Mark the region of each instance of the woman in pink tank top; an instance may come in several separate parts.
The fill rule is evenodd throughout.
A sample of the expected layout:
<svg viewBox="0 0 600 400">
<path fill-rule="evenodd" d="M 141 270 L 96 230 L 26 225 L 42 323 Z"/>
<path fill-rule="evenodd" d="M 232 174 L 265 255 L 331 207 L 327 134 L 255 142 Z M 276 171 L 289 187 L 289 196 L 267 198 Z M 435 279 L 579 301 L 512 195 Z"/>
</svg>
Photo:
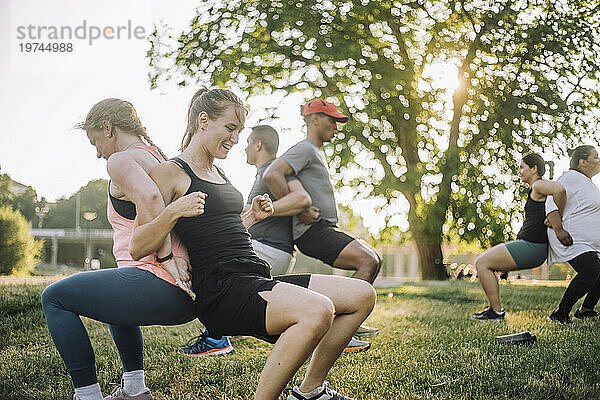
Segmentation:
<svg viewBox="0 0 600 400">
<path fill-rule="evenodd" d="M 114 254 L 119 267 L 79 273 L 60 280 L 47 287 L 42 294 L 42 305 L 51 336 L 71 376 L 75 390 L 74 400 L 99 400 L 103 398 L 96 376 L 93 349 L 80 316 L 85 316 L 108 324 L 123 364 L 122 386 L 106 399 L 152 400 L 153 396 L 145 385 L 143 366 L 143 338 L 139 326 L 152 325 L 177 325 L 196 319 L 188 269 L 189 262 L 186 250 L 174 236 L 161 239 L 160 243 L 151 243 L 157 251 L 131 255 L 128 250 L 136 222 L 144 221 L 149 226 L 172 227 L 178 218 L 202 214 L 204 201 L 201 193 L 187 196 L 165 208 L 160 192 L 148 174 L 153 167 L 164 161 L 165 157 L 149 138 L 131 103 L 117 99 L 106 99 L 95 105 L 78 127 L 85 130 L 90 143 L 96 148 L 97 156 L 107 160 L 107 168 L 110 176 L 108 218 L 114 230 Z M 154 219 L 145 214 L 145 209 L 158 209 L 164 210 Z"/>
</svg>

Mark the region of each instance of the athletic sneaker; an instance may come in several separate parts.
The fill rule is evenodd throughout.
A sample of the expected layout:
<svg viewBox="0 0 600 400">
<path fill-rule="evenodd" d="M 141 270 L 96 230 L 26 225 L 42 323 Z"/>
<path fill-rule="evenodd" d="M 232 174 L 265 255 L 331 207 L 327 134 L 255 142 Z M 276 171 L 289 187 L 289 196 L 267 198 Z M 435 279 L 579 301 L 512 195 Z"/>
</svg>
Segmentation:
<svg viewBox="0 0 600 400">
<path fill-rule="evenodd" d="M 154 399 L 149 389 L 147 389 L 141 393 L 137 395 L 133 396 L 127 394 L 123 391 L 122 387 L 117 387 L 114 392 L 110 395 L 104 398 L 104 400 L 152 400 Z"/>
<path fill-rule="evenodd" d="M 365 351 L 369 349 L 371 345 L 369 342 L 360 340 L 353 338 L 352 338 L 346 346 L 343 352 L 347 354 L 356 352 Z"/>
<path fill-rule="evenodd" d="M 482 311 L 476 312 L 475 312 L 471 315 L 474 316 L 480 315 L 484 313 L 489 309 L 492 307 L 488 305 L 488 306 L 485 307 Z"/>
<path fill-rule="evenodd" d="M 378 334 L 378 329 L 369 327 L 364 325 L 360 325 L 355 334 L 355 336 L 360 337 L 369 337 Z"/>
<path fill-rule="evenodd" d="M 504 311 L 501 311 L 499 315 L 496 311 L 495 311 L 489 306 L 482 311 L 473 313 L 471 317 L 472 320 L 493 320 L 500 321 L 504 319 L 505 313 Z"/>
<path fill-rule="evenodd" d="M 288 395 L 287 400 L 349 400 L 353 400 L 353 399 L 342 395 L 337 392 L 333 390 L 328 388 L 328 383 L 329 382 L 325 381 L 322 386 L 316 389 L 313 392 L 306 394 L 308 397 L 303 396 L 300 392 L 298 386 L 294 386 L 290 394 Z"/>
<path fill-rule="evenodd" d="M 219 339 L 212 338 L 205 335 L 202 335 L 191 339 L 185 346 L 180 348 L 179 353 L 182 354 L 192 356 L 203 356 L 225 354 L 234 351 L 228 337 L 224 336 Z"/>
<path fill-rule="evenodd" d="M 598 313 L 593 310 L 583 311 L 580 310 L 582 309 L 578 309 L 574 314 L 574 317 L 580 319 L 584 319 L 588 318 L 597 317 L 598 315 Z"/>
<path fill-rule="evenodd" d="M 565 313 L 560 312 L 560 310 L 555 310 L 557 311 L 552 312 L 548 318 L 549 321 L 553 321 L 558 322 L 564 324 L 568 324 L 572 323 L 572 321 L 568 314 L 563 314 Z"/>
</svg>

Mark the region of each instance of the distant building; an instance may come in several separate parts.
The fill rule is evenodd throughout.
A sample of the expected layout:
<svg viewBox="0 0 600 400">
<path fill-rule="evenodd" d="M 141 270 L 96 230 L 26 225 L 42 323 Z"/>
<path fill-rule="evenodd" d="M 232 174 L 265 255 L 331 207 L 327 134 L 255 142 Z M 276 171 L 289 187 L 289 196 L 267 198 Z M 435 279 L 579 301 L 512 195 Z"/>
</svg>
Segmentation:
<svg viewBox="0 0 600 400">
<path fill-rule="evenodd" d="M 21 194 L 25 192 L 25 191 L 30 187 L 21 183 L 11 179 L 12 184 L 11 187 L 11 191 L 16 194 Z"/>
</svg>

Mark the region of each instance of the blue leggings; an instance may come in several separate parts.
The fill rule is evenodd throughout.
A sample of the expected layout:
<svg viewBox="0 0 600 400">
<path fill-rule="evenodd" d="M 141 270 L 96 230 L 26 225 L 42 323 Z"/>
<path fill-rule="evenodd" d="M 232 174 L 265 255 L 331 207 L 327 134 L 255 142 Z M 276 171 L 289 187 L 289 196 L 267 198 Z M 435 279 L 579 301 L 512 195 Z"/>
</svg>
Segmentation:
<svg viewBox="0 0 600 400">
<path fill-rule="evenodd" d="M 191 298 L 182 290 L 147 271 L 133 267 L 111 269 L 78 273 L 51 284 L 42 292 L 42 305 L 48 328 L 76 388 L 90 385 L 97 382 L 94 353 L 88 335 L 79 316 L 83 316 L 109 324 L 109 328 L 120 355 L 124 371 L 143 370 L 143 340 L 140 326 L 153 325 L 176 325 L 186 323 L 195 319 L 194 304 Z"/>
</svg>

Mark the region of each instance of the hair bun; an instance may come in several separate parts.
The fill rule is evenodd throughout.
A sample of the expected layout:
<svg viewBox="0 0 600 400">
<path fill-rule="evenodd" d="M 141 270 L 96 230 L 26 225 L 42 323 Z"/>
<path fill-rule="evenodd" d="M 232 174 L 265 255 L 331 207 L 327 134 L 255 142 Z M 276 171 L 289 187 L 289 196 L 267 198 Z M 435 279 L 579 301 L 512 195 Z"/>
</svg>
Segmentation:
<svg viewBox="0 0 600 400">
<path fill-rule="evenodd" d="M 575 149 L 571 148 L 569 149 L 567 149 L 567 155 L 570 157 L 572 157 Z"/>
</svg>

